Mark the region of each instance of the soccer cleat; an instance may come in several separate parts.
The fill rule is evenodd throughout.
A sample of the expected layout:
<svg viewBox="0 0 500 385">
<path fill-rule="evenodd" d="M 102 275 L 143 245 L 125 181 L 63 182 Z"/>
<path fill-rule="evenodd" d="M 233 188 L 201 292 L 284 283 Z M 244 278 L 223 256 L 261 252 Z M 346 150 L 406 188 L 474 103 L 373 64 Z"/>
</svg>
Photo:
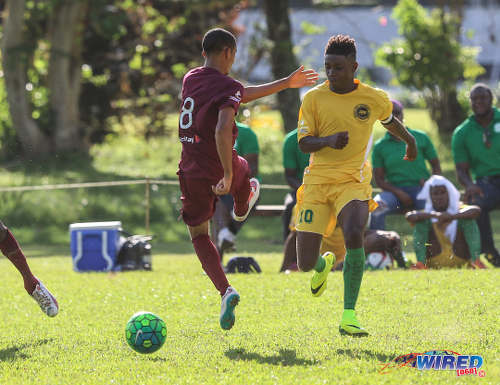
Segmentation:
<svg viewBox="0 0 500 385">
<path fill-rule="evenodd" d="M 485 258 L 495 267 L 500 267 L 500 256 L 497 251 L 494 253 L 487 253 L 485 254 Z"/>
<path fill-rule="evenodd" d="M 250 181 L 250 185 L 251 189 L 250 194 L 248 198 L 248 209 L 246 213 L 242 216 L 238 216 L 235 214 L 234 207 L 233 208 L 232 215 L 233 219 L 237 221 L 242 222 L 247 218 L 251 210 L 255 204 L 259 196 L 260 192 L 260 185 L 259 181 L 255 178 L 251 178 Z"/>
<path fill-rule="evenodd" d="M 325 258 L 325 265 L 324 269 L 320 272 L 315 272 L 311 280 L 311 292 L 313 296 L 318 297 L 322 295 L 325 290 L 327 286 L 327 279 L 332 267 L 336 260 L 336 258 L 334 254 L 330 252 L 325 252 L 320 258 Z"/>
<path fill-rule="evenodd" d="M 220 318 L 220 324 L 221 328 L 225 330 L 230 330 L 233 326 L 235 321 L 234 308 L 238 305 L 240 298 L 239 294 L 237 292 L 233 287 L 229 286 L 226 291 L 222 299 Z"/>
<path fill-rule="evenodd" d="M 367 331 L 362 327 L 356 317 L 354 310 L 350 309 L 344 309 L 344 311 L 341 322 L 339 326 L 339 331 L 341 335 L 348 335 L 356 337 L 364 337 L 369 335 Z"/>
<path fill-rule="evenodd" d="M 55 298 L 43 284 L 43 283 L 39 281 L 31 295 L 38 304 L 43 312 L 49 316 L 49 317 L 53 317 L 57 315 L 59 309 L 57 300 Z"/>
<path fill-rule="evenodd" d="M 485 269 L 487 268 L 482 262 L 479 258 L 472 262 L 470 262 L 470 267 L 471 267 L 475 269 Z"/>
<path fill-rule="evenodd" d="M 410 269 L 415 270 L 427 269 L 426 265 L 423 263 L 419 261 L 416 262 L 416 263 L 410 266 Z"/>
</svg>

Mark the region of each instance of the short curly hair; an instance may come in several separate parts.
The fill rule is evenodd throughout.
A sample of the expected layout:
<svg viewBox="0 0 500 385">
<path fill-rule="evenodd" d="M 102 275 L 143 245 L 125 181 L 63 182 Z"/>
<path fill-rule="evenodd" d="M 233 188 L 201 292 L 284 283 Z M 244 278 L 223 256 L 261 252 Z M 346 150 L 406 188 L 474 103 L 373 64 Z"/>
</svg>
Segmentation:
<svg viewBox="0 0 500 385">
<path fill-rule="evenodd" d="M 203 38 L 202 45 L 202 49 L 208 54 L 221 52 L 225 48 L 231 48 L 233 51 L 236 47 L 236 39 L 232 33 L 224 29 L 220 28 L 215 28 L 206 32 Z"/>
<path fill-rule="evenodd" d="M 325 55 L 331 54 L 335 55 L 350 56 L 356 61 L 356 47 L 355 40 L 347 35 L 339 34 L 331 37 L 330 38 L 325 48 Z"/>
</svg>

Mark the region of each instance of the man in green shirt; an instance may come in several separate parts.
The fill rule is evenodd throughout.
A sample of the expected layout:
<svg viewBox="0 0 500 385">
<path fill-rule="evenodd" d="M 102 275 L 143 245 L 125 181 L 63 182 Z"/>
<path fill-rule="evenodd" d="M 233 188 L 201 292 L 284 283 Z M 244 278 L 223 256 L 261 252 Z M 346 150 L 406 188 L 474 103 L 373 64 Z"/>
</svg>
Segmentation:
<svg viewBox="0 0 500 385">
<path fill-rule="evenodd" d="M 477 220 L 481 239 L 481 251 L 486 254 L 487 259 L 496 267 L 500 267 L 500 255 L 494 244 L 489 212 L 500 206 L 500 111 L 492 106 L 493 98 L 492 90 L 486 85 L 480 83 L 473 86 L 470 93 L 470 101 L 473 114 L 455 129 L 452 138 L 452 150 L 459 182 L 466 188 L 464 198 L 465 202 L 478 205 L 482 210 Z"/>
<path fill-rule="evenodd" d="M 234 220 L 231 215 L 234 203 L 231 194 L 220 196 L 216 206 L 216 211 L 214 214 L 214 236 L 220 254 L 222 259 L 224 251 L 234 250 L 236 235 L 240 230 L 244 222 L 239 222 Z M 260 180 L 258 172 L 259 146 L 257 136 L 250 127 L 241 123 L 237 122 L 238 131 L 238 135 L 233 148 L 237 151 L 238 155 L 246 159 L 249 165 L 251 172 L 250 177 L 255 177 Z"/>
<path fill-rule="evenodd" d="M 302 183 L 304 170 L 309 164 L 309 155 L 302 152 L 299 148 L 297 138 L 297 129 L 294 129 L 285 136 L 283 147 L 283 165 L 285 173 L 285 177 L 288 184 L 292 189 L 285 199 L 285 210 L 283 216 L 283 232 L 284 240 L 286 240 L 290 231 L 289 226 L 293 209 L 296 202 L 296 192 Z"/>
<path fill-rule="evenodd" d="M 385 230 L 385 218 L 388 214 L 415 209 L 422 209 L 424 204 L 423 200 L 418 200 L 417 196 L 426 180 L 431 176 L 426 165 L 426 160 L 431 164 L 432 174 L 441 174 L 440 163 L 433 145 L 430 139 L 424 132 L 407 128 L 408 131 L 415 137 L 418 150 L 417 158 L 411 162 L 403 159 L 406 149 L 406 144 L 388 132 L 375 143 L 372 154 L 373 175 L 376 183 L 383 191 L 373 199 L 380 205 L 371 215 L 370 229 Z M 403 107 L 400 102 L 393 100 L 393 115 L 403 122 Z"/>
</svg>

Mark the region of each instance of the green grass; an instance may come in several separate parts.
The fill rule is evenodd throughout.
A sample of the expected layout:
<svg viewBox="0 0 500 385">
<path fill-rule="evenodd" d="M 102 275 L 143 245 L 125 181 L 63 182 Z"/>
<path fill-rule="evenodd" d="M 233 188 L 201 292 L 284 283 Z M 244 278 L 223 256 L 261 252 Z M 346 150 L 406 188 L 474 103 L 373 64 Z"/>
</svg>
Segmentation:
<svg viewBox="0 0 500 385">
<path fill-rule="evenodd" d="M 364 339 L 341 337 L 337 330 L 342 308 L 342 274 L 331 273 L 327 292 L 319 299 L 311 298 L 308 288 L 310 273 L 277 274 L 282 254 L 275 252 L 255 251 L 254 245 L 242 246 L 243 254 L 253 253 L 264 271 L 259 275 L 231 275 L 230 280 L 242 296 L 235 326 L 230 332 L 221 331 L 218 324 L 220 299 L 192 252 L 154 254 L 153 272 L 105 273 L 74 273 L 66 249 L 27 248 L 33 270 L 57 296 L 62 311 L 54 320 L 46 317 L 25 293 L 19 275 L 6 259 L 0 260 L 4 293 L 0 306 L 4 325 L 0 330 L 0 384 L 9 384 L 198 384 L 357 384 L 496 384 L 500 376 L 498 319 L 500 315 L 499 270 L 466 270 L 366 272 L 358 303 L 359 318 L 372 335 Z M 484 360 L 485 378 L 466 376 L 457 379 L 455 372 L 420 371 L 410 368 L 395 369 L 389 374 L 378 374 L 381 366 L 397 356 L 413 352 L 424 352 L 434 349 L 448 349 L 464 354 L 480 354 Z M 152 311 L 163 318 L 168 328 L 167 340 L 162 349 L 151 355 L 139 355 L 126 346 L 124 327 L 129 317 L 138 310 Z"/>
</svg>

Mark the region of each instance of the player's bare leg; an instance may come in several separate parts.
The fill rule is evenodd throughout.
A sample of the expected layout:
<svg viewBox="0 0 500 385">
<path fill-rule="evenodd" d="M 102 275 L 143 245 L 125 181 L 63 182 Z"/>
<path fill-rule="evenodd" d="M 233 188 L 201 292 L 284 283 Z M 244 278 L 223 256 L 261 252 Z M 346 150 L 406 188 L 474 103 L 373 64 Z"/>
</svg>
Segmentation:
<svg viewBox="0 0 500 385">
<path fill-rule="evenodd" d="M 282 265 L 279 272 L 284 272 L 292 268 L 296 270 L 297 266 L 297 258 L 296 239 L 297 235 L 296 231 L 290 231 L 285 241 L 284 246 L 284 255 Z"/>
<path fill-rule="evenodd" d="M 297 253 L 297 264 L 300 270 L 306 272 L 312 270 L 315 266 L 319 258 L 319 254 L 321 245 L 322 235 L 316 233 L 300 231 L 297 231 L 296 247 Z"/>
<path fill-rule="evenodd" d="M 322 295 L 327 286 L 327 279 L 330 272 L 335 261 L 335 255 L 330 252 L 326 252 L 322 255 L 319 256 L 322 238 L 321 234 L 309 232 L 297 231 L 297 256 L 298 266 L 300 270 L 305 271 L 315 270 L 315 272 L 311 279 L 311 292 L 313 296 L 318 297 Z"/>
<path fill-rule="evenodd" d="M 207 221 L 197 226 L 187 226 L 190 234 L 195 251 L 202 265 L 203 269 L 219 292 L 222 297 L 222 301 L 220 319 L 220 324 L 222 328 L 226 330 L 231 329 L 235 321 L 234 310 L 240 299 L 239 294 L 229 284 L 220 262 L 220 256 L 215 246 L 208 235 L 209 227 L 209 222 Z"/>
<path fill-rule="evenodd" d="M 21 249 L 18 242 L 8 228 L 0 221 L 0 249 L 4 255 L 8 258 L 21 274 L 23 278 L 25 290 L 30 294 L 39 305 L 42 311 L 51 317 L 57 315 L 59 309 L 57 301 L 53 295 L 49 291 L 32 273 L 28 264 L 26 258 Z"/>
<path fill-rule="evenodd" d="M 362 328 L 356 318 L 354 309 L 356 304 L 362 280 L 365 262 L 365 255 L 363 245 L 363 239 L 364 229 L 368 219 L 369 210 L 367 201 L 354 200 L 345 205 L 341 211 L 338 218 L 344 235 L 346 250 L 346 254 L 343 271 L 344 281 L 344 311 L 339 329 L 340 333 L 355 336 L 367 336 L 368 334 L 364 328 Z"/>
</svg>

